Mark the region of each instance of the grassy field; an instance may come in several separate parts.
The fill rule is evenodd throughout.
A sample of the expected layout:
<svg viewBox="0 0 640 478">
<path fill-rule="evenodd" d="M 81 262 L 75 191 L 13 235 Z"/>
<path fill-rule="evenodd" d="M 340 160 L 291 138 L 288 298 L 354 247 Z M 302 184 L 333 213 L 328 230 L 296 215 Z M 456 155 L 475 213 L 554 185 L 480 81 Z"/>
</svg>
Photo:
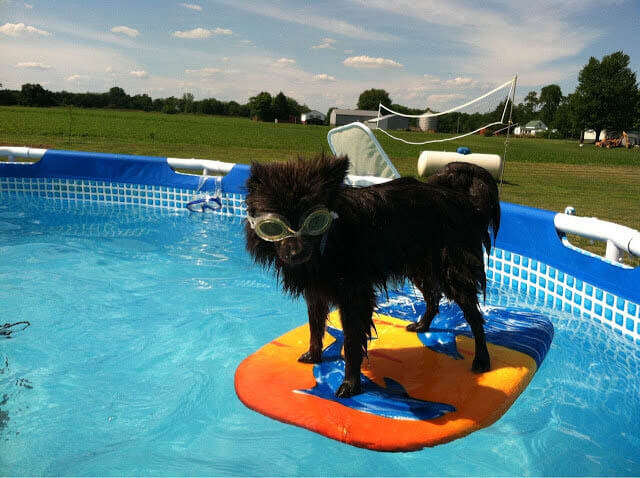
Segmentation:
<svg viewBox="0 0 640 478">
<path fill-rule="evenodd" d="M 98 109 L 0 107 L 0 141 L 6 143 L 18 140 L 26 144 L 52 147 L 180 157 L 209 157 L 236 162 L 281 159 L 300 153 L 316 153 L 328 148 L 326 137 L 329 127 L 254 122 L 244 118 L 152 113 Z M 580 149 L 575 141 L 511 138 L 506 160 L 515 162 L 615 166 L 636 166 L 640 164 L 640 150 L 610 150 L 595 148 L 589 144 Z M 456 142 L 433 144 L 428 147 L 407 145 L 378 134 L 381 144 L 403 174 L 415 174 L 415 163 L 422 149 L 453 150 L 461 145 L 469 146 L 474 152 L 504 154 L 504 137 L 471 136 Z M 440 138 L 446 135 L 408 132 L 398 132 L 400 136 L 413 141 Z"/>
<path fill-rule="evenodd" d="M 254 122 L 247 119 L 237 118 L 106 110 L 86 110 L 75 108 L 40 108 L 0 107 L 0 144 L 9 145 L 179 157 L 195 157 L 242 163 L 279 160 L 328 150 L 326 138 L 329 127 Z M 512 138 L 507 150 L 504 183 L 501 190 L 503 200 L 561 212 L 568 205 L 574 206 L 579 215 L 595 216 L 640 229 L 640 148 L 607 150 L 588 145 L 580 148 L 576 141 Z M 416 175 L 417 159 L 422 149 L 454 151 L 460 145 L 469 146 L 473 152 L 504 154 L 504 137 L 471 136 L 460 141 L 426 146 L 410 146 L 377 134 L 382 145 L 402 175 Z M 415 142 L 443 135 L 403 132 L 402 136 Z"/>
</svg>

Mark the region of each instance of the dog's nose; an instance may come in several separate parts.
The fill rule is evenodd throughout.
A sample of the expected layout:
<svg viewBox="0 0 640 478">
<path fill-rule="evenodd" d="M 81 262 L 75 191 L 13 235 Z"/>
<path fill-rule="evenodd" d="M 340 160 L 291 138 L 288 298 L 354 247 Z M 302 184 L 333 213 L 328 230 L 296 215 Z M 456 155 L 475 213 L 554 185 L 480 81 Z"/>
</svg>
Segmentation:
<svg viewBox="0 0 640 478">
<path fill-rule="evenodd" d="M 295 264 L 301 262 L 305 259 L 305 250 L 304 246 L 301 241 L 295 238 L 288 238 L 283 245 L 284 258 L 287 262 L 291 264 Z"/>
<path fill-rule="evenodd" d="M 302 251 L 302 249 L 301 245 L 297 243 L 297 241 L 290 245 L 287 251 L 287 258 L 291 261 L 295 261 L 300 255 Z"/>
</svg>

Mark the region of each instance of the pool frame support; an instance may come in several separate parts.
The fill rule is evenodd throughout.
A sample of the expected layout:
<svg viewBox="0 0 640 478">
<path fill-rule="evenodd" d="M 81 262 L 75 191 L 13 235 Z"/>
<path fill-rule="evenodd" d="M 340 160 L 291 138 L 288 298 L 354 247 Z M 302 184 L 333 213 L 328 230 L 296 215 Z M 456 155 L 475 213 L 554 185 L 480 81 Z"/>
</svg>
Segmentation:
<svg viewBox="0 0 640 478">
<path fill-rule="evenodd" d="M 46 153 L 47 149 L 37 148 L 7 146 L 9 147 L 0 147 L 0 157 L 8 157 L 9 162 L 15 162 L 15 157 L 39 160 Z"/>
<path fill-rule="evenodd" d="M 640 232 L 631 228 L 592 217 L 582 217 L 566 214 L 559 213 L 554 218 L 554 224 L 557 230 L 563 233 L 574 234 L 591 239 L 601 241 L 606 241 L 606 248 L 605 259 L 615 262 L 621 262 L 624 252 L 640 257 Z"/>
</svg>

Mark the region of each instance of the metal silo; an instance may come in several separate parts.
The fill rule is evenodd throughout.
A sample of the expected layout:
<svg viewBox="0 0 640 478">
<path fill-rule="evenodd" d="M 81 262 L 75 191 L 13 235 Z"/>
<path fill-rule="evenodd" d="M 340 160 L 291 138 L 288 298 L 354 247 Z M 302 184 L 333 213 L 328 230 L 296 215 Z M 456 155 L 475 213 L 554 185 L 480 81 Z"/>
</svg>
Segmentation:
<svg viewBox="0 0 640 478">
<path fill-rule="evenodd" d="M 437 116 L 430 116 L 424 117 L 419 118 L 419 127 L 421 131 L 436 132 L 437 130 Z"/>
</svg>

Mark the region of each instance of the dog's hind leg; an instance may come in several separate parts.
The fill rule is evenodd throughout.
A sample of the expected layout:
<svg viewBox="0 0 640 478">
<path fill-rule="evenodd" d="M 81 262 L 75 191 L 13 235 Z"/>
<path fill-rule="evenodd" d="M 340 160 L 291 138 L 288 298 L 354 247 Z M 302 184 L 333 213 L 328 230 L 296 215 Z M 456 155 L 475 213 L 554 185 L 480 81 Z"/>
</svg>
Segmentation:
<svg viewBox="0 0 640 478">
<path fill-rule="evenodd" d="M 464 314 L 466 320 L 470 326 L 474 337 L 475 345 L 475 356 L 472 365 L 472 371 L 475 373 L 482 373 L 491 370 L 490 359 L 487 347 L 484 329 L 484 319 L 478 305 L 477 297 L 474 293 L 471 297 L 465 297 L 455 300 L 461 308 Z"/>
<path fill-rule="evenodd" d="M 425 332 L 429 330 L 432 321 L 439 312 L 439 304 L 442 294 L 439 289 L 431 288 L 425 288 L 423 281 L 414 280 L 413 283 L 421 292 L 426 304 L 426 311 L 421 317 L 418 322 L 414 322 L 407 325 L 406 330 L 413 332 Z"/>
<path fill-rule="evenodd" d="M 304 294 L 307 305 L 310 334 L 310 343 L 309 350 L 299 357 L 298 361 L 305 363 L 319 363 L 321 359 L 323 338 L 325 333 L 325 328 L 329 307 L 325 298 L 318 294 L 313 292 L 308 291 Z"/>
</svg>

